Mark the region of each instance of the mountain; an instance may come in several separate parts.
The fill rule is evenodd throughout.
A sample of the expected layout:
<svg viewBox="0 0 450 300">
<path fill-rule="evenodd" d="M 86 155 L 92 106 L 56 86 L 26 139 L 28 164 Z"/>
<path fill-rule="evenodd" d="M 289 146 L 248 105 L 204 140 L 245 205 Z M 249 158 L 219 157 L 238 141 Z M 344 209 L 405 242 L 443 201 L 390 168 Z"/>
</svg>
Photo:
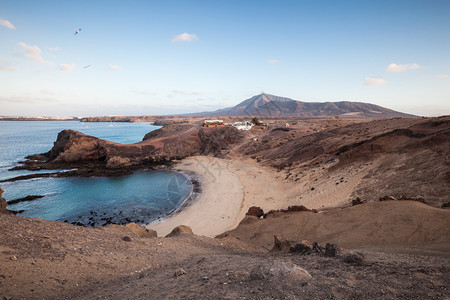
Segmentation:
<svg viewBox="0 0 450 300">
<path fill-rule="evenodd" d="M 367 103 L 346 101 L 334 102 L 304 102 L 263 93 L 245 100 L 233 107 L 225 108 L 214 111 L 189 114 L 192 116 L 251 116 L 277 117 L 328 117 L 337 115 L 347 117 L 385 118 L 394 117 L 412 117 L 412 115 L 399 112 L 376 105 Z"/>
</svg>

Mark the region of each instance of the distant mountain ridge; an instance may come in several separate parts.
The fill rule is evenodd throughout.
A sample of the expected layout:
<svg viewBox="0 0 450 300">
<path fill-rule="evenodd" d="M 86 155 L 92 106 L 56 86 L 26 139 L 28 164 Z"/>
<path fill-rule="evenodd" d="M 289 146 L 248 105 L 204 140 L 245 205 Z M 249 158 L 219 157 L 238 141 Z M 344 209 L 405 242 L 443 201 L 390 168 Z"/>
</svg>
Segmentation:
<svg viewBox="0 0 450 300">
<path fill-rule="evenodd" d="M 288 98 L 262 93 L 245 100 L 233 107 L 225 108 L 214 111 L 188 114 L 192 116 L 226 116 L 230 117 L 235 116 L 250 116 L 273 117 L 328 117 L 336 115 L 346 117 L 386 118 L 393 117 L 412 117 L 413 115 L 396 111 L 376 105 L 367 103 L 346 101 L 334 102 L 304 102 L 295 100 Z"/>
</svg>

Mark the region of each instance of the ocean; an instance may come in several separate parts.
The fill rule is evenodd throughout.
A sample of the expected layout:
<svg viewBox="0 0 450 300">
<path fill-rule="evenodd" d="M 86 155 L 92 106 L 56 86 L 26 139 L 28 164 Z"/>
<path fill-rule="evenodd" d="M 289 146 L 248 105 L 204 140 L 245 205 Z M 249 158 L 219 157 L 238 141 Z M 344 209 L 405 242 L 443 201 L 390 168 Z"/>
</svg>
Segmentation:
<svg viewBox="0 0 450 300">
<path fill-rule="evenodd" d="M 80 225 L 98 226 L 110 223 L 124 224 L 131 222 L 146 224 L 164 217 L 178 207 L 190 194 L 192 190 L 191 181 L 184 175 L 178 172 L 162 170 L 142 170 L 129 175 L 117 177 L 77 177 L 61 178 L 51 177 L 0 183 L 0 187 L 4 190 L 3 197 L 8 201 L 25 197 L 29 195 L 40 195 L 44 197 L 30 201 L 7 205 L 9 209 L 18 211 L 23 210 L 19 215 L 67 222 Z M 87 134 L 118 143 L 129 144 L 140 142 L 145 134 L 160 127 L 144 123 L 83 123 L 76 121 L 0 121 L 0 180 L 37 172 L 51 172 L 55 170 L 29 171 L 7 171 L 29 155 L 47 152 L 51 149 L 58 133 L 64 129 L 73 129 Z"/>
</svg>

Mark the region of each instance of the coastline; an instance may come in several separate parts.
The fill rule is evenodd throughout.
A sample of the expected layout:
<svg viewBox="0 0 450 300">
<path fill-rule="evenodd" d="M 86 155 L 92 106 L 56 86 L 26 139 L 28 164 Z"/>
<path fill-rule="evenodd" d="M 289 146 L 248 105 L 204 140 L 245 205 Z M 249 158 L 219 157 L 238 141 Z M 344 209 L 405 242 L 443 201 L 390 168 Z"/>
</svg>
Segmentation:
<svg viewBox="0 0 450 300">
<path fill-rule="evenodd" d="M 146 225 L 146 227 L 155 230 L 161 237 L 166 235 L 179 225 L 190 226 L 194 234 L 214 237 L 237 227 L 251 206 L 259 206 L 265 211 L 281 209 L 298 203 L 286 194 L 293 187 L 283 181 L 280 175 L 251 161 L 243 161 L 234 158 L 228 159 L 222 159 L 209 156 L 192 156 L 177 162 L 173 167 L 173 169 L 199 181 L 201 186 L 201 191 L 191 199 L 189 198 L 174 211 L 164 218 Z"/>
<path fill-rule="evenodd" d="M 354 188 L 360 183 L 363 176 L 377 164 L 370 165 L 357 171 L 345 168 L 329 174 L 317 174 L 318 180 L 314 181 L 315 190 L 311 190 L 308 185 L 284 181 L 283 175 L 267 167 L 262 166 L 251 160 L 243 160 L 236 157 L 229 159 L 221 159 L 208 156 L 194 156 L 179 161 L 172 168 L 183 173 L 188 177 L 199 178 L 202 190 L 192 198 L 188 197 L 179 207 L 166 217 L 145 226 L 158 232 L 158 236 L 164 236 L 180 225 L 190 226 L 195 234 L 214 237 L 237 227 L 245 216 L 249 208 L 253 206 L 259 207 L 265 211 L 284 209 L 292 205 L 303 205 L 310 209 L 316 209 L 320 211 L 328 208 L 345 206 Z M 348 172 L 355 173 L 354 179 L 340 185 L 340 193 L 336 189 L 335 181 L 345 175 Z M 308 175 L 313 177 L 313 172 Z"/>
<path fill-rule="evenodd" d="M 196 198 L 189 199 L 184 203 L 175 211 L 165 219 L 148 224 L 146 227 L 157 231 L 158 236 L 164 236 L 171 232 L 174 228 L 180 225 L 190 226 L 195 234 L 212 237 L 233 228 L 238 221 L 243 201 L 243 187 L 238 177 L 232 172 L 228 168 L 229 161 L 212 157 L 200 156 L 195 156 L 184 159 L 176 164 L 174 169 L 185 174 L 194 173 L 196 177 L 200 179 L 202 189 Z"/>
<path fill-rule="evenodd" d="M 188 195 L 180 202 L 178 206 L 177 206 L 164 217 L 160 217 L 156 220 L 153 221 L 148 224 L 144 225 L 145 226 L 155 223 L 162 222 L 169 218 L 174 216 L 193 204 L 195 203 L 200 196 L 202 191 L 202 187 L 201 180 L 200 176 L 196 173 L 191 171 L 183 170 L 170 169 L 170 171 L 179 173 L 186 177 L 190 181 L 191 185 L 191 189 Z"/>
</svg>

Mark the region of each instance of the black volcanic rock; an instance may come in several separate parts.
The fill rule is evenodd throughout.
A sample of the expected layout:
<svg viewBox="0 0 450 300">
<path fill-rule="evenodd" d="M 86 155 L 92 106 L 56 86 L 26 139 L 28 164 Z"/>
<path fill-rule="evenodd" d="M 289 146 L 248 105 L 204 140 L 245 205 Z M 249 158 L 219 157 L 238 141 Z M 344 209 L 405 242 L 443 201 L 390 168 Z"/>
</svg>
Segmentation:
<svg viewBox="0 0 450 300">
<path fill-rule="evenodd" d="M 190 114 L 194 116 L 245 116 L 279 117 L 330 117 L 335 115 L 349 117 L 389 118 L 390 117 L 410 117 L 414 116 L 392 110 L 376 105 L 367 103 L 346 101 L 336 102 L 304 102 L 263 93 L 252 97 L 244 101 L 233 107 L 221 109 L 211 112 L 205 112 Z"/>
<path fill-rule="evenodd" d="M 17 203 L 31 201 L 37 199 L 45 197 L 42 195 L 28 195 L 28 196 L 21 198 L 8 201 L 6 202 L 9 204 L 15 204 Z"/>
</svg>

